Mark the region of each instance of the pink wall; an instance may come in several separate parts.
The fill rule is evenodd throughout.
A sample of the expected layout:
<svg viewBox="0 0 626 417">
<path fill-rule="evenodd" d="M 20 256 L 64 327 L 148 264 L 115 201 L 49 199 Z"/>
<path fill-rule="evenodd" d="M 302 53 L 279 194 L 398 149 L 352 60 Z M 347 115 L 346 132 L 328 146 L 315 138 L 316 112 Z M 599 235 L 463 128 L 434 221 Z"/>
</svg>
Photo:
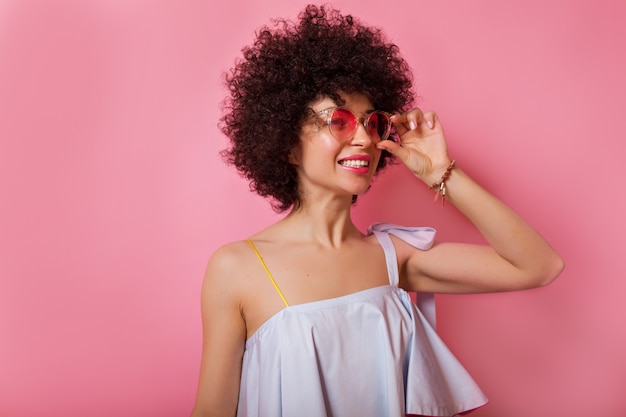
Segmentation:
<svg viewBox="0 0 626 417">
<path fill-rule="evenodd" d="M 182 416 L 189 412 L 195 393 L 201 339 L 198 299 L 204 265 L 212 250 L 226 241 L 242 238 L 276 218 L 267 203 L 249 193 L 246 184 L 216 156 L 226 142 L 216 128 L 223 91 L 219 79 L 260 24 L 275 16 L 294 16 L 304 1 L 276 0 L 271 3 L 247 1 L 63 1 L 8 0 L 0 3 L 0 370 L 0 415 L 14 417 Z M 538 227 L 568 261 L 564 275 L 548 288 L 511 294 L 438 297 L 440 332 L 489 395 L 491 403 L 474 414 L 478 417 L 609 416 L 625 411 L 626 360 L 624 243 L 624 140 L 626 7 L 619 1 L 407 1 L 391 8 L 356 0 L 336 1 L 335 5 L 385 29 L 413 65 L 423 108 L 437 110 L 446 125 L 452 153 L 461 166 Z M 356 208 L 356 221 L 363 226 L 374 220 L 435 226 L 441 239 L 476 241 L 480 238 L 452 208 L 431 204 L 431 193 L 398 168 L 384 174 Z"/>
</svg>

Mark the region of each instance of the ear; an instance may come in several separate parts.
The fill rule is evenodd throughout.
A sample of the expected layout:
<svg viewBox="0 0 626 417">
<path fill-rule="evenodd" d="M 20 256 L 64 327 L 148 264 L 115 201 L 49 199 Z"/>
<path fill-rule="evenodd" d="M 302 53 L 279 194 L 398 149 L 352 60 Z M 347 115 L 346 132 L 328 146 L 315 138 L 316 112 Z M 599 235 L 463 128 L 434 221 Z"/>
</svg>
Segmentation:
<svg viewBox="0 0 626 417">
<path fill-rule="evenodd" d="M 288 157 L 288 162 L 293 165 L 295 166 L 299 166 L 300 156 L 299 149 L 294 149 L 289 152 Z"/>
</svg>

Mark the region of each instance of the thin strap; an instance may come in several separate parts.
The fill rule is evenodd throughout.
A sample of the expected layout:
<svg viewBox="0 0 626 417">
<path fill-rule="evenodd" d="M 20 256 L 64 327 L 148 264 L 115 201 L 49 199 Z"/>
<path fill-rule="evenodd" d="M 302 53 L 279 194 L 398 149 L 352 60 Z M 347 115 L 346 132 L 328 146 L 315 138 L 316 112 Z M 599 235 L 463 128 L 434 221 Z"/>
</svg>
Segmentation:
<svg viewBox="0 0 626 417">
<path fill-rule="evenodd" d="M 386 261 L 388 276 L 390 285 L 394 287 L 399 287 L 399 275 L 398 268 L 396 251 L 392 241 L 388 233 L 381 232 L 377 231 L 372 231 L 377 238 L 383 249 Z"/>
<path fill-rule="evenodd" d="M 436 231 L 435 229 L 424 227 L 406 227 L 388 223 L 374 223 L 368 229 L 368 234 L 374 233 L 380 242 L 384 250 L 391 283 L 393 285 L 392 279 L 399 279 L 398 267 L 397 262 L 395 248 L 388 234 L 392 234 L 414 247 L 423 250 L 427 250 L 432 247 Z M 416 305 L 434 329 L 436 326 L 436 314 L 434 294 L 419 292 L 416 295 Z M 395 278 L 391 275 L 395 274 Z M 398 281 L 396 280 L 396 286 Z"/>
<path fill-rule="evenodd" d="M 247 239 L 249 240 L 246 240 L 252 248 L 263 267 L 265 271 L 275 288 L 284 303 L 286 307 L 290 307 L 275 281 L 266 265 L 257 249 L 251 240 Z"/>
</svg>

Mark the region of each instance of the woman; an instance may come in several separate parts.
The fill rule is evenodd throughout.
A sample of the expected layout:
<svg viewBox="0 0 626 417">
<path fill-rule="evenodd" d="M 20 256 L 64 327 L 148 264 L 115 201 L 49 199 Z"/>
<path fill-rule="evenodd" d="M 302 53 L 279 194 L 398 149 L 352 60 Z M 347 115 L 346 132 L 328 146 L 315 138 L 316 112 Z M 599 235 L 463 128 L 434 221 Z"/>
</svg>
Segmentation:
<svg viewBox="0 0 626 417">
<path fill-rule="evenodd" d="M 406 293 L 470 293 L 519 290 L 545 285 L 557 277 L 564 266 L 560 257 L 530 225 L 468 177 L 449 157 L 441 123 L 434 113 L 408 108 L 413 100 L 410 71 L 395 46 L 387 42 L 381 32 L 329 8 L 308 6 L 298 22 L 276 21 L 274 27 L 264 27 L 226 80 L 231 95 L 226 104 L 222 129 L 232 142 L 224 155 L 250 182 L 252 190 L 271 199 L 275 209 L 288 212 L 283 219 L 245 240 L 218 248 L 209 261 L 202 291 L 202 308 L 204 339 L 198 395 L 192 416 L 398 416 L 405 415 L 450 416 L 474 409 L 486 403 L 484 395 L 434 332 L 427 304 L 416 307 Z M 411 172 L 464 214 L 483 235 L 490 246 L 433 242 L 434 230 L 377 224 L 365 235 L 355 227 L 350 216 L 351 204 L 370 187 L 372 178 L 394 157 L 403 163 Z"/>
</svg>

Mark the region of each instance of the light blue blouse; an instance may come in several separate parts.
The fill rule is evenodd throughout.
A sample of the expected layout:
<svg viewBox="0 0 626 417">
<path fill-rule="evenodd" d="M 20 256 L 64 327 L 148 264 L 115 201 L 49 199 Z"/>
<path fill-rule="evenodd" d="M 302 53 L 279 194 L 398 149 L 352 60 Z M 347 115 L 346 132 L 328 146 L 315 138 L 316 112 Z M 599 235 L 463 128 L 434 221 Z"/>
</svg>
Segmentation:
<svg viewBox="0 0 626 417">
<path fill-rule="evenodd" d="M 246 342 L 241 379 L 238 417 L 352 417 L 402 416 L 409 414 L 428 416 L 450 416 L 482 406 L 488 401 L 471 377 L 440 339 L 434 329 L 434 306 L 432 296 L 422 296 L 418 301 L 419 308 L 411 300 L 408 293 L 398 287 L 399 275 L 395 250 L 388 233 L 393 234 L 422 250 L 430 249 L 436 232 L 429 228 L 406 228 L 388 224 L 375 224 L 368 231 L 376 235 L 385 253 L 390 284 L 335 298 L 286 307 L 263 324 Z"/>
</svg>

